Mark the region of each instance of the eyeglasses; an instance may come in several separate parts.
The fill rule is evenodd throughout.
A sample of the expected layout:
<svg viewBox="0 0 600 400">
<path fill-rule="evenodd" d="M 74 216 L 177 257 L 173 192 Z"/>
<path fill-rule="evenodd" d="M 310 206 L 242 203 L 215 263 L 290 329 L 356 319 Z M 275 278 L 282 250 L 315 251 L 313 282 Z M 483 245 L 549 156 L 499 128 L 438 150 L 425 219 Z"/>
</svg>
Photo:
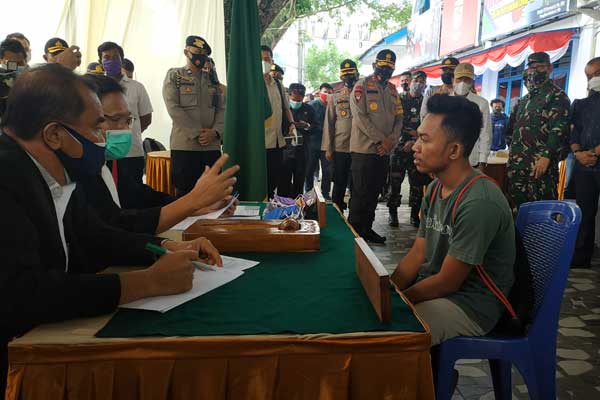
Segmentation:
<svg viewBox="0 0 600 400">
<path fill-rule="evenodd" d="M 104 116 L 107 121 L 110 125 L 116 125 L 127 124 L 128 128 L 132 128 L 135 120 L 135 117 L 134 117 L 130 115 L 125 117 L 126 116 L 113 116 L 105 114 Z"/>
</svg>

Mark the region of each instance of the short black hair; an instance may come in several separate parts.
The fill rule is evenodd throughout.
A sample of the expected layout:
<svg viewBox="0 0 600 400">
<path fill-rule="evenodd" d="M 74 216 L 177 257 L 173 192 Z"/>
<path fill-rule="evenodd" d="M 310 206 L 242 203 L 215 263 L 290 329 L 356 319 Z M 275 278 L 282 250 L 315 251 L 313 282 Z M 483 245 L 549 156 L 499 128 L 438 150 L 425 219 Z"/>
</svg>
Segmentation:
<svg viewBox="0 0 600 400">
<path fill-rule="evenodd" d="M 405 71 L 403 72 L 399 75 L 400 77 L 403 76 L 408 76 L 412 78 L 412 73 L 409 71 Z"/>
<path fill-rule="evenodd" d="M 592 65 L 600 62 L 600 57 L 596 57 L 591 59 L 587 62 L 586 66 Z"/>
<path fill-rule="evenodd" d="M 290 88 L 288 90 L 291 95 L 293 91 L 297 91 L 300 95 L 304 96 L 306 92 L 306 88 L 303 84 L 297 83 L 293 83 L 288 87 Z"/>
<path fill-rule="evenodd" d="M 19 32 L 13 32 L 15 33 L 8 34 L 6 37 L 6 39 L 14 39 L 14 38 L 23 40 L 28 41 L 26 42 L 30 44 L 30 42 L 28 38 L 23 34 Z"/>
<path fill-rule="evenodd" d="M 319 88 L 319 90 L 322 90 L 324 88 L 333 90 L 332 84 L 331 86 L 329 83 L 322 83 Z"/>
<path fill-rule="evenodd" d="M 125 59 L 124 58 L 124 52 L 123 48 L 116 43 L 108 41 L 103 43 L 97 48 L 98 58 L 100 61 L 102 58 L 102 53 L 113 49 L 117 49 L 120 55 L 121 60 Z"/>
<path fill-rule="evenodd" d="M 268 52 L 270 55 L 272 59 L 273 57 L 273 52 L 271 48 L 269 46 L 265 45 L 261 45 L 261 52 L 264 51 Z"/>
<path fill-rule="evenodd" d="M 468 158 L 471 153 L 476 142 L 479 137 L 483 124 L 482 114 L 478 106 L 474 103 L 461 96 L 456 96 L 442 95 L 438 94 L 431 97 L 427 103 L 427 107 L 430 114 L 439 115 L 443 115 L 441 125 L 451 139 L 457 140 L 463 144 L 464 148 L 464 157 Z"/>
<path fill-rule="evenodd" d="M 24 57 L 27 57 L 26 51 L 22 44 L 17 40 L 15 39 L 6 39 L 0 43 L 0 57 L 4 57 L 5 53 L 5 52 L 9 51 L 15 53 L 19 53 L 23 54 Z"/>
<path fill-rule="evenodd" d="M 6 102 L 6 109 L 2 119 L 2 127 L 11 128 L 19 138 L 26 140 L 31 139 L 49 123 L 55 121 L 59 122 L 74 123 L 85 110 L 85 101 L 81 91 L 83 86 L 95 93 L 95 88 L 81 77 L 62 65 L 54 63 L 31 68 L 21 73 L 11 89 Z"/>
<path fill-rule="evenodd" d="M 103 75 L 95 75 L 87 74 L 82 77 L 83 80 L 91 86 L 95 87 L 95 92 L 101 101 L 105 95 L 112 93 L 120 93 L 124 94 L 125 92 L 124 88 L 114 79 L 110 77 Z"/>
<path fill-rule="evenodd" d="M 133 62 L 130 60 L 126 58 L 123 58 L 122 61 L 122 67 L 126 70 L 133 73 L 135 68 Z"/>
<path fill-rule="evenodd" d="M 501 103 L 503 108 L 505 107 L 505 101 L 499 98 L 496 98 L 492 100 L 491 99 L 490 106 L 493 107 L 495 103 Z"/>
</svg>

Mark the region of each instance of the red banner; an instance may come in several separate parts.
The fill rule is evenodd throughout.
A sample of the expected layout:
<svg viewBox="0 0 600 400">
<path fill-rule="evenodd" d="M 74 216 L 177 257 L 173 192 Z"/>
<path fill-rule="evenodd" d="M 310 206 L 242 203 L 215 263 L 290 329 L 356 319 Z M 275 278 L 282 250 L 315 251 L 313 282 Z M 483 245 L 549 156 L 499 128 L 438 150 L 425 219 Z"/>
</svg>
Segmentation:
<svg viewBox="0 0 600 400">
<path fill-rule="evenodd" d="M 441 30 L 440 53 L 441 57 L 465 48 L 473 46 L 477 44 L 477 32 L 479 25 L 479 0 L 443 0 L 442 25 Z"/>
</svg>

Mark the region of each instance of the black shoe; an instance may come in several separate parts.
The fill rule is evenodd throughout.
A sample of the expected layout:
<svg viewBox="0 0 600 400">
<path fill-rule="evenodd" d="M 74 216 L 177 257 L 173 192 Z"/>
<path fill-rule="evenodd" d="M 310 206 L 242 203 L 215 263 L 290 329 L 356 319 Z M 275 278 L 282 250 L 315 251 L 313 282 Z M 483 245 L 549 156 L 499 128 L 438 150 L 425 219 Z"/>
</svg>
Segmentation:
<svg viewBox="0 0 600 400">
<path fill-rule="evenodd" d="M 399 225 L 398 215 L 397 212 L 397 208 L 394 208 L 390 207 L 389 210 L 389 216 L 388 220 L 389 226 L 394 227 L 398 227 Z"/>
<path fill-rule="evenodd" d="M 385 245 L 386 239 L 386 237 L 383 237 L 379 235 L 371 229 L 369 229 L 362 235 L 365 240 L 372 244 L 377 245 Z"/>
<path fill-rule="evenodd" d="M 591 266 L 591 261 L 590 257 L 586 257 L 581 255 L 582 254 L 574 254 L 571 261 L 571 268 L 590 268 Z"/>
</svg>

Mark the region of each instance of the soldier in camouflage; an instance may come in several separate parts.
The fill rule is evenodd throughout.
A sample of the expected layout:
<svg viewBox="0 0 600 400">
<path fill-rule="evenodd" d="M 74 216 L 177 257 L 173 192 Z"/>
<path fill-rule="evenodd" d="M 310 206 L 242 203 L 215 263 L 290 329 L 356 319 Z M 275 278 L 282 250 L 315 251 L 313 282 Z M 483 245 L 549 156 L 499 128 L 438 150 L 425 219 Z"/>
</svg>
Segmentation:
<svg viewBox="0 0 600 400">
<path fill-rule="evenodd" d="M 508 164 L 508 172 L 509 194 L 516 209 L 524 202 L 557 199 L 558 163 L 564 156 L 564 150 L 567 146 L 570 126 L 569 121 L 570 102 L 566 94 L 551 81 L 550 76 L 552 70 L 549 55 L 543 52 L 532 53 L 528 58 L 528 65 L 522 76 L 529 93 L 522 98 L 512 111 L 507 129 L 507 140 L 510 145 L 510 154 Z"/>
<path fill-rule="evenodd" d="M 402 133 L 399 144 L 396 148 L 391 158 L 390 167 L 391 193 L 387 204 L 389 211 L 389 225 L 396 228 L 399 224 L 397 210 L 401 203 L 401 186 L 407 173 L 410 186 L 409 205 L 411 209 L 411 225 L 419 227 L 419 214 L 423 193 L 423 186 L 428 184 L 431 180 L 428 175 L 420 173 L 415 168 L 412 147 L 416 139 L 416 131 L 420 123 L 420 113 L 427 76 L 423 71 L 416 71 L 413 75 L 408 92 L 400 93 L 404 114 Z"/>
</svg>

